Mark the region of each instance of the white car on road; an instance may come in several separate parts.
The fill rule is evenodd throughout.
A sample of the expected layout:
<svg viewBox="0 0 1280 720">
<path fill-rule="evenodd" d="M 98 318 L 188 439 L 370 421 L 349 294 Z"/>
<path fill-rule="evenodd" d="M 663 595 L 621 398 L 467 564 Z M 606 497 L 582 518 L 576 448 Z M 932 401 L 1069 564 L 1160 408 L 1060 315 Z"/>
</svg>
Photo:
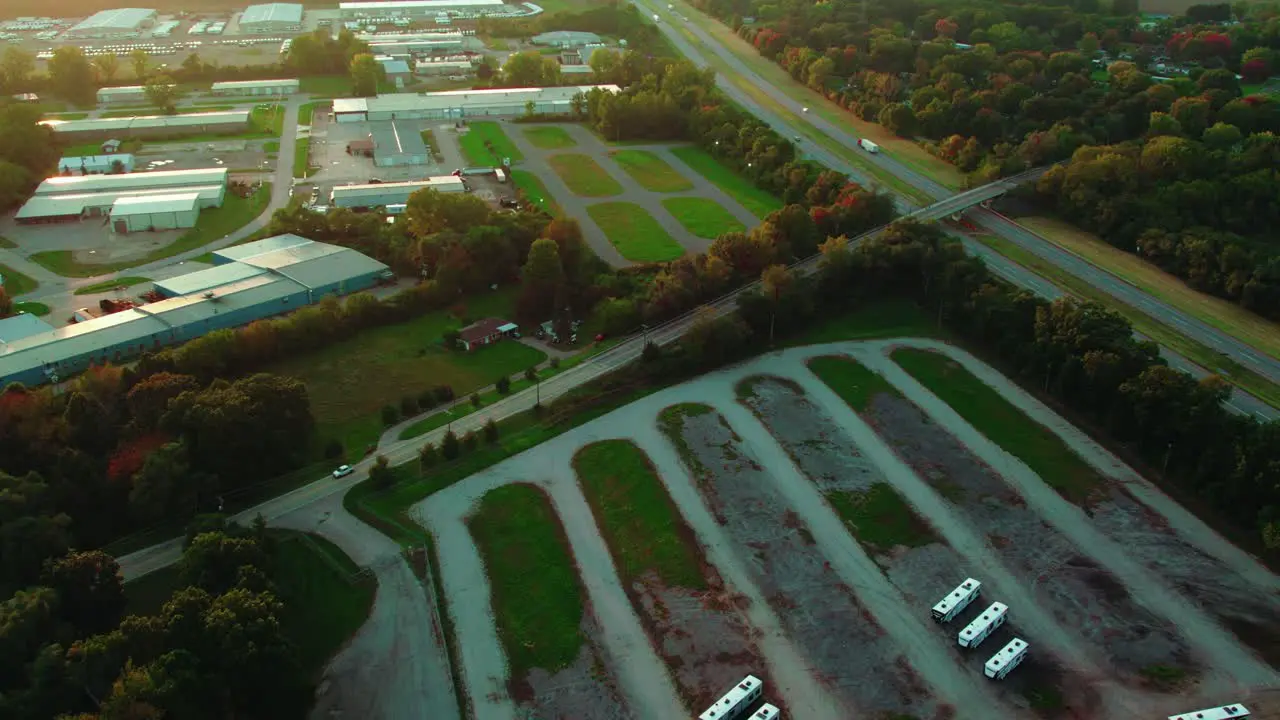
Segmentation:
<svg viewBox="0 0 1280 720">
<path fill-rule="evenodd" d="M 340 478 L 349 475 L 354 472 L 354 467 L 345 464 L 340 466 L 332 472 L 333 478 Z"/>
</svg>

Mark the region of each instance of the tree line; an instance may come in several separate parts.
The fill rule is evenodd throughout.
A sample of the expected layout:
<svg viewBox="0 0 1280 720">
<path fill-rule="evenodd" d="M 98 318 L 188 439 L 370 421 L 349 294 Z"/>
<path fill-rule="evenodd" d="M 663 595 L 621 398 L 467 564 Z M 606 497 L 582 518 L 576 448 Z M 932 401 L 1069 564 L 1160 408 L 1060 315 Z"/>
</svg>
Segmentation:
<svg viewBox="0 0 1280 720">
<path fill-rule="evenodd" d="M 7 210 L 25 199 L 39 182 L 55 173 L 60 153 L 52 132 L 48 127 L 38 124 L 41 112 L 36 107 L 7 98 L 0 101 L 0 210 Z"/>
</svg>

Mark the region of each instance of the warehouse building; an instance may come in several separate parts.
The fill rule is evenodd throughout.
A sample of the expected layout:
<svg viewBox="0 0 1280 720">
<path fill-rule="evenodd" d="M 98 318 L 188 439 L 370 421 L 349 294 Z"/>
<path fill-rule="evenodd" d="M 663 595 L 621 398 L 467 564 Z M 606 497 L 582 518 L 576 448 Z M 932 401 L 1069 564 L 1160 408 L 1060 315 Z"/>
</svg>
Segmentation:
<svg viewBox="0 0 1280 720">
<path fill-rule="evenodd" d="M 128 173 L 133 171 L 135 162 L 134 155 L 127 153 L 115 154 L 65 157 L 60 159 L 58 169 L 59 175 L 84 175 L 95 174 Z"/>
<path fill-rule="evenodd" d="M 457 193 L 466 191 L 466 186 L 462 178 L 453 176 L 428 177 L 419 181 L 339 186 L 332 189 L 330 196 L 330 204 L 334 206 L 355 209 L 367 209 L 406 204 L 413 193 L 425 189 L 432 189 L 444 193 Z"/>
<path fill-rule="evenodd" d="M 74 143 L 100 139 L 130 137 L 180 137 L 186 135 L 219 134 L 233 134 L 247 131 L 250 123 L 250 110 L 184 114 L 169 116 L 145 116 L 72 120 L 45 120 L 40 122 L 48 126 L 58 136 Z"/>
<path fill-rule="evenodd" d="M 133 174 L 71 176 L 49 178 L 38 186 L 33 196 L 20 208 L 14 218 L 21 224 L 28 224 L 76 221 L 86 218 L 109 216 L 117 201 L 122 199 L 174 194 L 196 194 L 198 208 L 220 207 L 224 202 L 228 173 L 226 168 L 150 172 Z"/>
<path fill-rule="evenodd" d="M 240 81 L 214 82 L 211 87 L 211 94 L 218 96 L 281 96 L 295 94 L 299 91 L 300 83 L 299 79 L 277 79 L 273 80 Z"/>
<path fill-rule="evenodd" d="M 96 364 L 128 361 L 145 352 L 190 340 L 215 330 L 236 327 L 291 311 L 319 301 L 324 296 L 359 292 L 393 276 L 385 265 L 352 250 L 286 235 L 284 239 L 272 238 L 226 249 L 244 260 L 224 260 L 225 265 L 156 283 L 156 289 L 167 299 L 0 343 L 0 388 L 14 381 L 30 385 L 61 381 Z"/>
<path fill-rule="evenodd" d="M 54 327 L 40 318 L 32 314 L 23 312 L 6 318 L 0 318 L 0 353 L 7 345 L 22 339 L 53 330 Z"/>
<path fill-rule="evenodd" d="M 403 60 L 387 57 L 384 59 L 378 59 L 383 68 L 386 80 L 391 83 L 398 89 L 403 89 L 408 82 L 412 80 L 412 74 L 408 62 Z"/>
<path fill-rule="evenodd" d="M 446 91 L 426 94 L 407 93 L 380 95 L 373 98 L 338 98 L 333 101 L 333 112 L 336 122 L 361 122 L 400 119 L 458 119 L 491 116 L 525 115 L 531 101 L 534 113 L 570 113 L 575 95 L 597 89 L 609 92 L 619 92 L 618 85 L 584 85 L 580 86 Z"/>
<path fill-rule="evenodd" d="M 186 229 L 195 227 L 200 209 L 200 195 L 196 192 L 158 194 L 120 197 L 112 206 L 109 214 L 111 229 L 118 234 L 135 232 Z"/>
<path fill-rule="evenodd" d="M 418 54 L 455 54 L 465 50 L 465 42 L 462 34 L 425 34 L 420 36 L 399 36 L 395 35 L 375 36 L 366 41 L 374 54 L 396 57 Z"/>
<path fill-rule="evenodd" d="M 530 40 L 533 44 L 548 47 L 574 48 L 603 42 L 601 37 L 594 33 L 582 31 L 552 31 L 533 36 Z"/>
<path fill-rule="evenodd" d="M 285 3 L 271 3 L 248 6 L 239 18 L 240 32 L 247 34 L 268 34 L 302 30 L 304 8 L 301 4 Z"/>
<path fill-rule="evenodd" d="M 468 76 L 474 73 L 474 66 L 468 61 L 444 61 L 438 62 L 420 61 L 415 64 L 415 72 L 420 75 L 433 76 Z"/>
<path fill-rule="evenodd" d="M 136 37 L 143 29 L 151 26 L 157 18 L 157 11 L 153 9 L 129 8 L 117 8 L 98 12 L 65 31 L 66 37 L 86 38 Z"/>
<path fill-rule="evenodd" d="M 339 8 L 342 19 L 410 17 L 433 18 L 442 14 L 466 14 L 470 15 L 503 14 L 511 11 L 501 0 L 375 0 L 356 2 L 339 2 Z"/>
<path fill-rule="evenodd" d="M 373 146 L 374 165 L 380 167 L 389 167 L 427 164 L 429 157 L 429 151 L 417 127 L 392 121 L 372 124 L 370 135 Z"/>
<path fill-rule="evenodd" d="M 136 85 L 132 86 L 104 87 L 99 89 L 96 96 L 98 104 L 106 105 L 117 104 L 134 104 L 147 102 L 148 98 L 144 86 Z"/>
</svg>

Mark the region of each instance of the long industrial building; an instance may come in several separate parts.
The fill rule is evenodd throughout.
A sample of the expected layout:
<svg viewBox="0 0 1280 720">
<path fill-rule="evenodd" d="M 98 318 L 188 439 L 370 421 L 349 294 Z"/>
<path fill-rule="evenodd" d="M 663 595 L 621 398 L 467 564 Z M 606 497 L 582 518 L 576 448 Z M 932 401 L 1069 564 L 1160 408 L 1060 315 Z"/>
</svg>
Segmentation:
<svg viewBox="0 0 1280 720">
<path fill-rule="evenodd" d="M 250 122 L 250 110 L 183 114 L 168 116 L 145 116 L 72 120 L 45 120 L 40 122 L 50 127 L 55 134 L 76 142 L 98 139 L 138 137 L 155 137 L 209 134 L 231 134 L 246 131 Z"/>
<path fill-rule="evenodd" d="M 140 33 L 142 29 L 149 27 L 154 23 L 157 17 L 157 11 L 153 9 L 131 8 L 116 8 L 98 12 L 67 30 L 65 34 L 70 37 L 91 38 L 133 37 Z"/>
<path fill-rule="evenodd" d="M 196 210 L 221 206 L 224 201 L 228 176 L 227 168 L 202 169 L 106 175 L 60 176 L 47 179 L 38 186 L 34 194 L 18 211 L 14 218 L 21 224 L 63 222 L 103 216 L 123 218 L 142 213 L 147 206 L 138 204 L 136 199 L 172 195 L 195 195 Z M 146 222 L 143 217 L 126 221 L 125 232 Z M 118 213 L 114 210 L 119 201 L 125 201 Z"/>
<path fill-rule="evenodd" d="M 392 122 L 376 123 L 371 127 L 370 138 L 373 144 L 374 164 L 379 167 L 386 167 L 427 164 L 429 157 L 429 151 L 418 127 L 409 124 Z"/>
<path fill-rule="evenodd" d="M 296 31 L 302 29 L 304 10 L 303 5 L 291 3 L 270 3 L 248 6 L 239 18 L 239 29 L 244 34 L 269 34 L 283 32 Z"/>
<path fill-rule="evenodd" d="M 167 299 L 63 327 L 0 342 L 0 388 L 14 381 L 30 385 L 61 381 L 96 364 L 128 361 L 148 351 L 194 339 L 215 330 L 231 328 L 288 312 L 319 301 L 322 297 L 361 291 L 393 275 L 385 265 L 347 248 L 315 242 L 287 234 L 215 252 L 216 267 L 156 283 L 156 289 Z"/>
<path fill-rule="evenodd" d="M 99 89 L 96 94 L 97 102 L 104 105 L 115 104 L 131 104 L 147 102 L 147 96 L 144 85 L 105 87 Z"/>
<path fill-rule="evenodd" d="M 444 193 L 457 193 L 466 191 L 465 182 L 458 176 L 439 176 L 417 181 L 339 186 L 333 188 L 330 195 L 330 202 L 332 206 L 354 209 L 369 209 L 379 207 L 386 207 L 406 204 L 411 194 L 424 189 L 432 189 Z"/>
<path fill-rule="evenodd" d="M 374 1 L 344 2 L 338 3 L 342 19 L 409 17 L 433 17 L 443 14 L 467 14 L 472 15 L 495 14 L 504 14 L 512 11 L 501 0 L 372 0 Z"/>
<path fill-rule="evenodd" d="M 581 86 L 446 91 L 425 94 L 405 93 L 381 95 L 373 98 L 338 98 L 333 101 L 334 118 L 339 122 L 359 122 L 401 119 L 457 119 L 490 116 L 524 115 L 532 101 L 534 112 L 549 114 L 571 112 L 573 98 L 580 93 L 584 94 L 596 89 L 616 93 L 620 88 L 616 85 L 585 85 Z"/>
<path fill-rule="evenodd" d="M 238 96 L 242 95 L 259 96 L 269 95 L 280 96 L 298 93 L 300 86 L 300 80 L 295 79 L 282 79 L 243 81 L 234 81 L 216 82 L 211 85 L 211 94 L 218 96 Z"/>
</svg>

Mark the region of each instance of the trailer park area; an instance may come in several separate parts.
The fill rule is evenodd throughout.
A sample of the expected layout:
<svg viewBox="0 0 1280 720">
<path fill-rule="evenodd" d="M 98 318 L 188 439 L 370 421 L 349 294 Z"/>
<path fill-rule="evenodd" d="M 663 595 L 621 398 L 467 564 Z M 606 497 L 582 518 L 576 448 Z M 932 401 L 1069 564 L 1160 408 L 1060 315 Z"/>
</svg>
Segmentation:
<svg viewBox="0 0 1280 720">
<path fill-rule="evenodd" d="M 1280 581 L 1033 398 L 966 353 L 934 341 L 900 340 L 810 346 L 776 352 L 648 396 L 432 495 L 411 512 L 432 535 L 466 696 L 477 717 L 695 717 L 753 676 L 764 688 L 749 710 L 797 718 L 1160 717 L 1239 702 L 1258 712 L 1278 701 L 1280 648 L 1270 630 L 1280 622 Z M 1025 426 L 1073 452 L 1071 483 L 984 434 L 937 394 L 939 377 L 954 387 L 974 386 L 1006 403 Z M 969 578 L 982 586 L 962 609 L 941 623 L 930 611 Z M 976 648 L 959 645 L 966 629 L 983 638 Z"/>
</svg>

